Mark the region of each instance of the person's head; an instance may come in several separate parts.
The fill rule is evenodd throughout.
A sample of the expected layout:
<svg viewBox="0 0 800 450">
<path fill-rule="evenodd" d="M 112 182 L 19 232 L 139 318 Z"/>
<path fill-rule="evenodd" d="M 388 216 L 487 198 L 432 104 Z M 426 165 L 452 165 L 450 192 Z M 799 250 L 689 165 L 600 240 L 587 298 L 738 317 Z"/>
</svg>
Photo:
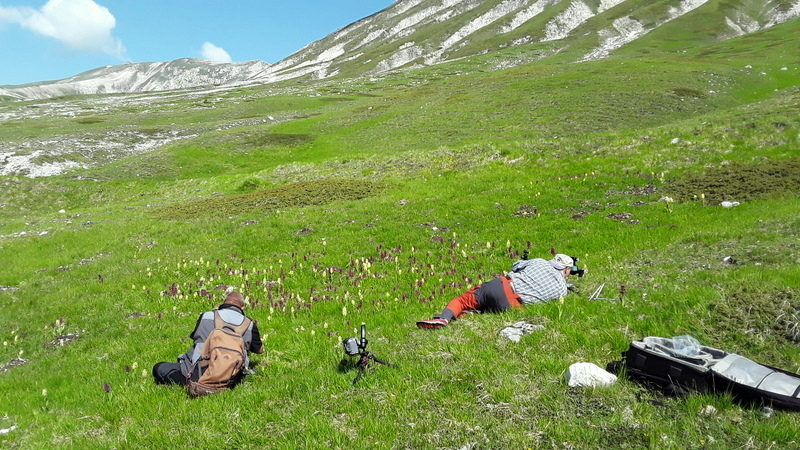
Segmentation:
<svg viewBox="0 0 800 450">
<path fill-rule="evenodd" d="M 569 278 L 571 270 L 574 264 L 574 260 L 570 256 L 563 254 L 556 254 L 549 262 L 555 270 L 559 271 L 563 274 L 565 278 Z"/>
<path fill-rule="evenodd" d="M 245 304 L 243 296 L 237 292 L 231 292 L 227 294 L 223 304 L 228 305 L 232 305 L 237 307 L 241 309 L 245 309 Z"/>
</svg>

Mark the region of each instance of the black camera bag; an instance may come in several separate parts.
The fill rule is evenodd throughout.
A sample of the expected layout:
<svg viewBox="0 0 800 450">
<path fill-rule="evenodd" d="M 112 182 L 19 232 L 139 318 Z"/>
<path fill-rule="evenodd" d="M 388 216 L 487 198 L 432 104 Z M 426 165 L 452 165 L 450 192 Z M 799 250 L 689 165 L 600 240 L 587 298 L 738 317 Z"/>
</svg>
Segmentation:
<svg viewBox="0 0 800 450">
<path fill-rule="evenodd" d="M 619 372 L 622 368 L 629 377 L 650 387 L 657 388 L 669 396 L 679 396 L 694 393 L 731 393 L 735 400 L 743 404 L 772 407 L 778 409 L 800 410 L 800 375 L 752 361 L 742 356 L 711 347 L 700 345 L 688 348 L 683 345 L 687 341 L 658 337 L 649 337 L 632 342 L 629 349 L 622 353 L 623 359 L 609 364 L 608 371 Z"/>
</svg>

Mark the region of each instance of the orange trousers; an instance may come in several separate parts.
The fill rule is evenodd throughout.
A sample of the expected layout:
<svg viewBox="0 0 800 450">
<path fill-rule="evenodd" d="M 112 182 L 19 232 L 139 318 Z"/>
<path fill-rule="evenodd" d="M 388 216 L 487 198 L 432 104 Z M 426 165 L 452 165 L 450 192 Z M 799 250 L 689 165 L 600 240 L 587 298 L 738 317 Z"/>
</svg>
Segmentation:
<svg viewBox="0 0 800 450">
<path fill-rule="evenodd" d="M 521 308 L 522 304 L 519 297 L 514 291 L 511 284 L 511 280 L 507 276 L 502 276 L 489 281 L 473 288 L 450 301 L 441 313 L 434 316 L 436 318 L 443 318 L 449 321 L 456 320 L 465 310 L 476 310 L 482 312 L 499 312 L 513 307 L 517 308 Z"/>
</svg>

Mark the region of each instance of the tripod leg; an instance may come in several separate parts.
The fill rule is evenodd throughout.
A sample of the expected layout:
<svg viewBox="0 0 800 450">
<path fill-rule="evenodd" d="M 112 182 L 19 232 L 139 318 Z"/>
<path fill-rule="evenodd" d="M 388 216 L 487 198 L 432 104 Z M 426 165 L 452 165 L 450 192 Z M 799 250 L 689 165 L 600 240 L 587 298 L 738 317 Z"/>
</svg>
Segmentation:
<svg viewBox="0 0 800 450">
<path fill-rule="evenodd" d="M 355 386 L 357 382 L 361 379 L 364 373 L 364 369 L 365 365 L 360 363 L 358 365 L 358 373 L 352 383 Z"/>
<path fill-rule="evenodd" d="M 378 363 L 392 367 L 393 365 L 385 361 L 373 356 L 370 358 Z"/>
</svg>

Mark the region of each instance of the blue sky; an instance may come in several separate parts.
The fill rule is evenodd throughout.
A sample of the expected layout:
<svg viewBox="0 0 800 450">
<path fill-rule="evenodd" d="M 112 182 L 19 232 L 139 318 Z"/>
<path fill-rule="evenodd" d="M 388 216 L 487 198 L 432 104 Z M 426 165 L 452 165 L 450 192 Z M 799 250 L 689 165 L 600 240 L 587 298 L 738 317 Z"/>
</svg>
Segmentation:
<svg viewBox="0 0 800 450">
<path fill-rule="evenodd" d="M 0 86 L 61 79 L 102 66 L 134 62 L 168 61 L 188 57 L 231 62 L 258 60 L 275 63 L 305 46 L 349 24 L 390 6 L 393 0 L 39 0 L 0 0 Z"/>
</svg>

